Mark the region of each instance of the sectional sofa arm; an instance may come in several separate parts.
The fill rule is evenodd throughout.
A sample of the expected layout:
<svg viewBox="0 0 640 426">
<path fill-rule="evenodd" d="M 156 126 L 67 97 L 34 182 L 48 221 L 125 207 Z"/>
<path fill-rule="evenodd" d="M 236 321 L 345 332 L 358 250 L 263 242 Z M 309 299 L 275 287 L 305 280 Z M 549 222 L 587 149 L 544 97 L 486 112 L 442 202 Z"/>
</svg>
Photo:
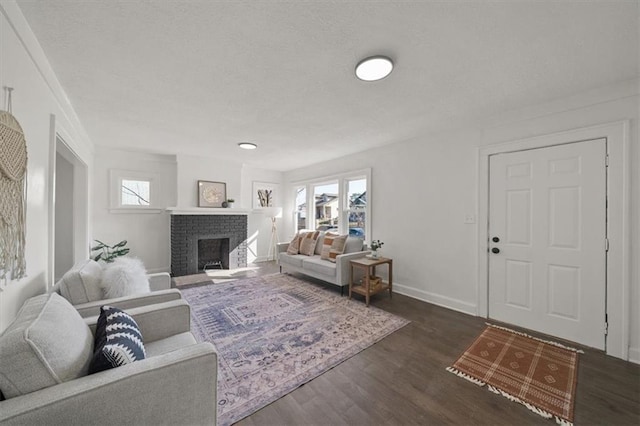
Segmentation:
<svg viewBox="0 0 640 426">
<path fill-rule="evenodd" d="M 183 299 L 178 299 L 162 303 L 138 307 L 125 310 L 128 314 L 132 316 L 140 328 L 143 337 L 145 342 L 151 342 L 162 339 L 181 333 L 190 331 L 190 307 L 187 301 Z M 84 319 L 94 333 L 98 318 L 98 315 Z"/>
<path fill-rule="evenodd" d="M 371 253 L 370 251 L 360 251 L 346 254 L 338 255 L 336 258 L 336 272 L 337 278 L 340 284 L 344 286 L 349 284 L 350 274 L 350 260 L 361 258 Z M 358 279 L 361 277 L 356 277 L 353 279 Z"/>
<path fill-rule="evenodd" d="M 283 243 L 277 243 L 277 252 L 279 253 L 286 252 L 290 243 L 289 242 L 285 242 Z"/>
<path fill-rule="evenodd" d="M 106 305 L 114 306 L 124 310 L 147 305 L 161 303 L 182 298 L 180 291 L 176 289 L 167 289 L 169 290 L 155 291 L 148 293 L 131 296 L 101 300 L 74 305 L 74 308 L 79 312 L 82 317 L 89 317 L 99 315 L 101 306 Z"/>
<path fill-rule="evenodd" d="M 83 377 L 21 396 L 0 402 L 0 425 L 103 425 L 107 424 L 120 425 L 167 425 L 186 424 L 211 425 L 216 423 L 216 407 L 217 355 L 211 343 L 200 343 L 110 370 Z"/>
<path fill-rule="evenodd" d="M 169 273 L 165 272 L 157 273 L 148 274 L 147 276 L 149 280 L 150 289 L 153 291 L 166 290 L 171 288 L 171 277 Z"/>
</svg>

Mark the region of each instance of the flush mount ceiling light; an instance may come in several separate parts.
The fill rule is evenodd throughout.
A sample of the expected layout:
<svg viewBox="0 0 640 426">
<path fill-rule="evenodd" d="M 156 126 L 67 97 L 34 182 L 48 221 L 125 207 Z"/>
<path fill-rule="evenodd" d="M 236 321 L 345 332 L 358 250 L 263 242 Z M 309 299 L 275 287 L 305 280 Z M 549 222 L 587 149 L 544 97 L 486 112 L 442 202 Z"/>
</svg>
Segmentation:
<svg viewBox="0 0 640 426">
<path fill-rule="evenodd" d="M 355 71 L 356 75 L 360 80 L 367 81 L 374 81 L 382 79 L 389 75 L 393 68 L 393 63 L 390 58 L 383 56 L 372 56 L 364 59 L 357 64 Z"/>
<path fill-rule="evenodd" d="M 257 145 L 253 143 L 245 142 L 240 142 L 242 143 L 238 143 L 238 146 L 243 149 L 250 150 L 256 149 L 257 147 Z"/>
</svg>

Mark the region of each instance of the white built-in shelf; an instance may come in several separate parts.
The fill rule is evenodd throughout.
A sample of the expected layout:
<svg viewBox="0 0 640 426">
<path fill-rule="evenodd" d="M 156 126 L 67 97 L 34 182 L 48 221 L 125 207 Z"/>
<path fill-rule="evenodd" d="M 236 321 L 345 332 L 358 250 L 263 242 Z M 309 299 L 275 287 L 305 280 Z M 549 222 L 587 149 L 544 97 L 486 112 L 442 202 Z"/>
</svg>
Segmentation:
<svg viewBox="0 0 640 426">
<path fill-rule="evenodd" d="M 247 215 L 251 212 L 249 210 L 234 208 L 210 208 L 204 207 L 202 208 L 198 207 L 188 208 L 168 207 L 166 210 L 172 215 Z"/>
</svg>

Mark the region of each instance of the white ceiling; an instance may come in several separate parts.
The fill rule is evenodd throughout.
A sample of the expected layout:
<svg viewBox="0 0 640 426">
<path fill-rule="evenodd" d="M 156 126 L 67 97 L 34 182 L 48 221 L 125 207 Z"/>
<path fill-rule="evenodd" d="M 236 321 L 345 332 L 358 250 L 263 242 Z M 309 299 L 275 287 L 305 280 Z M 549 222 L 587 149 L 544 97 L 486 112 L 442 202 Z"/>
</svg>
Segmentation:
<svg viewBox="0 0 640 426">
<path fill-rule="evenodd" d="M 200 155 L 246 163 L 252 166 L 284 171 L 428 133 L 453 128 L 503 112 L 638 77 L 638 2 L 486 1 L 447 2 L 351 1 L 51 1 L 17 0 L 94 144 L 159 153 Z M 388 78 L 371 84 L 355 79 L 354 68 L 358 61 L 375 53 L 393 57 L 397 67 Z M 236 147 L 241 140 L 257 143 L 260 149 L 247 152 Z"/>
</svg>

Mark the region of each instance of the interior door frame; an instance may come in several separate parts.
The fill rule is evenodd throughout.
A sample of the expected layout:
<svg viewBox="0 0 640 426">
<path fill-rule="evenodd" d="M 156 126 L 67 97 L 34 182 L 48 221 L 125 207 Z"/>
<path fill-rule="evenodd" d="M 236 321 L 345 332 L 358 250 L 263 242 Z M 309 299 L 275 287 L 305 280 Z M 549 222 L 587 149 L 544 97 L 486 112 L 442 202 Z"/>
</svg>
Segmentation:
<svg viewBox="0 0 640 426">
<path fill-rule="evenodd" d="M 49 174 L 48 185 L 48 229 L 49 239 L 48 254 L 47 289 L 51 289 L 55 283 L 54 271 L 55 259 L 55 190 L 56 168 L 56 154 L 59 153 L 73 165 L 74 172 L 73 193 L 73 263 L 89 258 L 89 175 L 88 166 L 66 141 L 72 139 L 61 126 L 57 124 L 55 115 L 51 113 L 50 118 Z"/>
<path fill-rule="evenodd" d="M 477 255 L 478 265 L 477 296 L 477 316 L 488 318 L 489 276 L 488 240 L 489 212 L 489 155 L 506 153 L 603 138 L 607 140 L 607 150 L 609 165 L 607 169 L 607 195 L 608 199 L 607 218 L 607 238 L 609 242 L 609 250 L 607 254 L 607 269 L 606 310 L 608 317 L 608 333 L 606 339 L 606 354 L 628 360 L 629 352 L 630 273 L 630 244 L 631 240 L 630 217 L 630 147 L 629 140 L 630 124 L 629 120 L 614 122 L 487 146 L 478 148 L 478 240 Z"/>
</svg>

